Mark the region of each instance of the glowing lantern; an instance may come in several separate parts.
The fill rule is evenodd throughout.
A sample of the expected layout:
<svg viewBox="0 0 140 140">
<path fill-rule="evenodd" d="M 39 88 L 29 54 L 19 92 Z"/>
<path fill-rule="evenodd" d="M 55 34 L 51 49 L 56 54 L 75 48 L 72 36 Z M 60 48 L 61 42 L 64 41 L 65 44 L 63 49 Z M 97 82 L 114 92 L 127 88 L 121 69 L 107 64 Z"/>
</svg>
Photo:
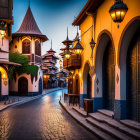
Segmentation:
<svg viewBox="0 0 140 140">
<path fill-rule="evenodd" d="M 48 77 L 45 75 L 42 77 L 45 79 Z"/>
<path fill-rule="evenodd" d="M 114 22 L 118 22 L 118 23 L 122 22 L 128 10 L 128 8 L 126 4 L 124 4 L 122 0 L 116 0 L 114 4 L 114 6 L 113 4 L 109 11 L 110 14 L 112 19 Z"/>
<path fill-rule="evenodd" d="M 6 34 L 5 22 L 4 24 L 3 20 L 0 24 L 0 33 L 2 37 L 2 44 L 3 46 L 3 41 L 4 37 Z"/>
<path fill-rule="evenodd" d="M 70 57 L 71 56 L 71 52 L 69 52 L 68 48 L 65 53 L 65 57 L 68 61 Z"/>
<path fill-rule="evenodd" d="M 62 60 L 59 61 L 60 67 L 62 64 Z"/>
<path fill-rule="evenodd" d="M 80 55 L 82 53 L 83 49 L 83 48 L 79 42 L 78 40 L 78 42 L 73 49 L 76 54 Z"/>
</svg>

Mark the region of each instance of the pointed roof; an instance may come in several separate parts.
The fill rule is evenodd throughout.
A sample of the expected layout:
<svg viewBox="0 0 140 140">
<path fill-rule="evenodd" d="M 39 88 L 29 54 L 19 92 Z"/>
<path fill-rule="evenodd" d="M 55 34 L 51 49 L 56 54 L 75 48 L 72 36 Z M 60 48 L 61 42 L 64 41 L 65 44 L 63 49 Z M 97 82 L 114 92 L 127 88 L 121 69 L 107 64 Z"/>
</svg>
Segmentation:
<svg viewBox="0 0 140 140">
<path fill-rule="evenodd" d="M 40 30 L 35 20 L 31 10 L 30 7 L 31 6 L 29 6 L 25 16 L 21 25 L 19 29 L 16 33 L 13 34 L 13 36 L 17 36 L 30 35 L 36 36 L 40 38 L 41 39 L 43 40 L 41 41 L 46 41 L 49 39 L 45 36 L 47 35 L 43 35 Z"/>
<path fill-rule="evenodd" d="M 52 39 L 51 41 L 51 47 L 49 51 L 46 52 L 50 53 L 56 53 L 52 48 Z"/>
</svg>

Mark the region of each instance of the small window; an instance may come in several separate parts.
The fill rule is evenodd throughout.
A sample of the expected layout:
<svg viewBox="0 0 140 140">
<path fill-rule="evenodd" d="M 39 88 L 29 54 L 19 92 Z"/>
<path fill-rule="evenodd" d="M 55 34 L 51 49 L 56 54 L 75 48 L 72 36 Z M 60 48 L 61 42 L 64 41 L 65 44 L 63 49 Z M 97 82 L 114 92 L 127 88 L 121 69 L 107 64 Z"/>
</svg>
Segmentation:
<svg viewBox="0 0 140 140">
<path fill-rule="evenodd" d="M 27 39 L 25 39 L 22 43 L 22 53 L 25 54 L 30 54 L 30 41 Z"/>
<path fill-rule="evenodd" d="M 41 56 L 41 45 L 39 41 L 37 40 L 35 43 L 35 54 Z"/>
</svg>

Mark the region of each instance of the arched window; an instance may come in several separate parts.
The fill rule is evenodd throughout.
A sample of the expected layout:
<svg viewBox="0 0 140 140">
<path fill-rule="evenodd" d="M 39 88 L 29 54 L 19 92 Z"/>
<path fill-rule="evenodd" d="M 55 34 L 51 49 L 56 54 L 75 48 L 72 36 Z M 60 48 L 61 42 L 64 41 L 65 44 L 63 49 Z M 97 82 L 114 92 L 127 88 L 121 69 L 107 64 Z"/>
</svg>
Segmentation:
<svg viewBox="0 0 140 140">
<path fill-rule="evenodd" d="M 25 39 L 22 43 L 22 53 L 25 54 L 30 54 L 30 41 L 27 39 Z"/>
<path fill-rule="evenodd" d="M 37 41 L 39 40 L 35 41 L 35 54 L 41 56 L 41 45 L 39 41 Z"/>
</svg>

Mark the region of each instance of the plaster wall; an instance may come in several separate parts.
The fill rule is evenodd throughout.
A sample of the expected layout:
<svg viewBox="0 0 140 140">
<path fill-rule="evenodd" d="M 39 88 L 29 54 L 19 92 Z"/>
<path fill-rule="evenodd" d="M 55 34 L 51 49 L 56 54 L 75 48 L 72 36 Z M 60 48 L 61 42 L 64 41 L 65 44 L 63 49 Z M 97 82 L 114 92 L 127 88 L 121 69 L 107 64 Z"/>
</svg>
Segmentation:
<svg viewBox="0 0 140 140">
<path fill-rule="evenodd" d="M 124 31 L 128 23 L 134 18 L 138 16 L 140 16 L 140 12 L 139 8 L 140 2 L 139 0 L 123 0 L 123 2 L 127 4 L 128 8 L 128 11 L 123 21 L 119 24 L 119 29 L 117 26 L 118 24 L 113 22 L 110 16 L 109 11 L 110 7 L 114 4 L 114 0 L 105 0 L 102 4 L 98 9 L 96 14 L 95 29 L 95 37 L 94 34 L 94 24 L 92 29 L 92 27 L 91 28 L 93 20 L 91 16 L 89 15 L 82 23 L 79 27 L 81 32 L 81 43 L 84 48 L 84 50 L 82 54 L 82 65 L 80 69 L 79 70 L 75 70 L 75 75 L 79 73 L 81 73 L 80 86 L 80 93 L 83 94 L 85 89 L 83 86 L 83 79 L 84 67 L 87 61 L 92 65 L 91 54 L 90 42 L 92 37 L 92 31 L 93 29 L 93 37 L 96 43 L 93 54 L 93 66 L 96 67 L 96 63 L 95 65 L 96 59 L 96 55 L 98 50 L 99 42 L 103 33 L 107 32 L 107 33 L 111 40 L 115 50 L 115 95 L 115 99 L 121 100 L 125 99 L 125 96 L 120 96 L 120 67 L 119 63 L 120 45 L 119 45 L 121 41 Z M 92 88 L 92 97 L 102 97 L 102 73 L 99 74 L 97 78 L 96 71 L 95 70 L 95 74 L 92 79 L 94 90 Z M 98 86 L 99 90 L 99 92 L 97 95 L 97 86 L 96 81 L 98 77 L 100 78 Z M 105 47 L 104 46 L 102 51 L 104 51 Z M 101 58 L 99 59 L 102 59 L 102 55 Z"/>
<path fill-rule="evenodd" d="M 34 76 L 33 83 L 31 81 L 31 75 L 23 74 L 19 76 L 17 74 L 16 77 L 17 77 L 15 82 L 14 78 L 12 81 L 11 79 L 10 85 L 10 89 L 9 87 L 10 92 L 18 92 L 18 80 L 22 77 L 24 77 L 28 79 L 28 92 L 38 92 L 39 90 L 39 80 L 40 78 L 43 79 L 42 76 L 43 78 L 43 73 L 41 69 L 39 68 L 38 72 L 38 76 L 37 81 L 35 81 L 35 77 Z"/>
</svg>

